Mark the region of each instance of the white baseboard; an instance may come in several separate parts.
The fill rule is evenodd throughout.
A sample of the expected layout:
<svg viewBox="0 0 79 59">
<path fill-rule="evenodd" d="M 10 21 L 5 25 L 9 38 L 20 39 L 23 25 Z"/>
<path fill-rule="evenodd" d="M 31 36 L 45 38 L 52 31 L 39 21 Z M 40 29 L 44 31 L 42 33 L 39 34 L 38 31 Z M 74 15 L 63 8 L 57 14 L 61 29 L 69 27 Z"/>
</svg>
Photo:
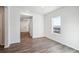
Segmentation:
<svg viewBox="0 0 79 59">
<path fill-rule="evenodd" d="M 6 45 L 3 47 L 6 48 L 10 47 L 10 44 Z"/>
<path fill-rule="evenodd" d="M 79 49 L 68 44 L 57 40 L 55 40 L 47 36 L 46 35 L 47 38 L 55 41 L 62 44 L 63 45 L 67 46 L 74 49 L 79 51 Z"/>
</svg>

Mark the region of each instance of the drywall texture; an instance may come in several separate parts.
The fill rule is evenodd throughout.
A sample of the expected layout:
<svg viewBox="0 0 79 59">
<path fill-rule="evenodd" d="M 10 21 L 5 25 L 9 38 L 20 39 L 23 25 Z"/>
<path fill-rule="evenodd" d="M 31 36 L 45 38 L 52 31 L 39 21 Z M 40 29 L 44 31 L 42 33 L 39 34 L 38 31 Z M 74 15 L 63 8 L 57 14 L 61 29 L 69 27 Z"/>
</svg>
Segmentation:
<svg viewBox="0 0 79 59">
<path fill-rule="evenodd" d="M 51 39 L 59 42 L 63 44 L 71 47 L 75 49 L 79 50 L 79 44 L 78 46 L 79 42 L 79 7 L 63 7 L 61 8 L 56 10 L 45 15 L 45 18 L 44 22 L 45 20 L 44 24 L 45 28 L 44 26 L 45 30 L 45 36 Z M 52 32 L 52 29 L 51 20 L 53 16 L 61 16 L 61 34 L 57 34 Z"/>
</svg>

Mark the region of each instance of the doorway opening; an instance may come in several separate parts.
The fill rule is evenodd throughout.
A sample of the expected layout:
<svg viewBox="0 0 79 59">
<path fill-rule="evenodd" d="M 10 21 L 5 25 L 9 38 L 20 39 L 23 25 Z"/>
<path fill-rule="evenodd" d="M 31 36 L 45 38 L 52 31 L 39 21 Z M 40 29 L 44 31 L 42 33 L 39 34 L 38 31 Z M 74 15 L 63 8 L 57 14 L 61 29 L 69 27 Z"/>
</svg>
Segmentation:
<svg viewBox="0 0 79 59">
<path fill-rule="evenodd" d="M 24 42 L 22 43 L 30 41 L 32 38 L 33 26 L 33 17 L 31 16 L 25 15 L 21 15 L 20 18 L 20 31 L 21 43 Z"/>
</svg>

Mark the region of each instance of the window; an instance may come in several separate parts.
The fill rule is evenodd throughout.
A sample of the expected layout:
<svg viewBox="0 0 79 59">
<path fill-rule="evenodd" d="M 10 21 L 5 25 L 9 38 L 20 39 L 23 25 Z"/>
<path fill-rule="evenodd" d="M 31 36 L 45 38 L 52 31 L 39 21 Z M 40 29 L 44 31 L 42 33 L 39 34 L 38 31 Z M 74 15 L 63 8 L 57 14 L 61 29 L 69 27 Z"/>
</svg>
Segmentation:
<svg viewBox="0 0 79 59">
<path fill-rule="evenodd" d="M 61 16 L 56 16 L 52 18 L 52 29 L 54 33 L 60 33 L 61 23 Z"/>
</svg>

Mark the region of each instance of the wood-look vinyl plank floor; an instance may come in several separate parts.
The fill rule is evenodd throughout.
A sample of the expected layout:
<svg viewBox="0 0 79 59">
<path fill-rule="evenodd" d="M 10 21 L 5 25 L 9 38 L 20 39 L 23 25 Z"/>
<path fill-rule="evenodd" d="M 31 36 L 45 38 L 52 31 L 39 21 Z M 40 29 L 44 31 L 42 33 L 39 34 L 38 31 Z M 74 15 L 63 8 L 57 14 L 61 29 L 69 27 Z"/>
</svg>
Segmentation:
<svg viewBox="0 0 79 59">
<path fill-rule="evenodd" d="M 39 38 L 33 39 L 28 35 L 30 34 L 24 33 L 20 33 L 23 34 L 21 36 L 22 40 L 21 38 L 21 43 L 12 44 L 9 48 L 2 49 L 4 48 L 0 49 L 0 53 L 79 53 L 79 51 L 76 50 L 61 44 L 57 42 L 44 37 L 45 38 Z"/>
</svg>

